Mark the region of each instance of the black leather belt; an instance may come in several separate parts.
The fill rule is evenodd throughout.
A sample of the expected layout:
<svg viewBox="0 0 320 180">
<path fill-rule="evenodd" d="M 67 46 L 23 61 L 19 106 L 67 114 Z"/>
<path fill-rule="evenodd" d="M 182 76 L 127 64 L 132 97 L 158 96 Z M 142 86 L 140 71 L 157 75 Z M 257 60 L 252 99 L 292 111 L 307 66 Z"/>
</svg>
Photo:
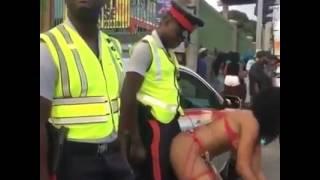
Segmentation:
<svg viewBox="0 0 320 180">
<path fill-rule="evenodd" d="M 114 143 L 97 144 L 93 143 L 88 143 L 74 142 L 68 141 L 65 143 L 64 150 L 67 154 L 68 153 L 84 155 L 97 154 L 101 154 L 107 152 L 114 152 L 120 149 L 118 148 L 120 147 L 116 147 Z"/>
</svg>

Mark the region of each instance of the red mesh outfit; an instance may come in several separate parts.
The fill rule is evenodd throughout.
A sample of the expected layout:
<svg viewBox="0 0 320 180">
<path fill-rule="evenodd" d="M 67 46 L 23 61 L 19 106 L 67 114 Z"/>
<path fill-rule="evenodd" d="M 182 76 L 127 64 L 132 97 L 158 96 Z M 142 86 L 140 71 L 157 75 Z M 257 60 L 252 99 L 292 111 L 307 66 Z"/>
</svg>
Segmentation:
<svg viewBox="0 0 320 180">
<path fill-rule="evenodd" d="M 194 168 L 197 158 L 199 158 L 199 154 L 203 154 L 206 150 L 204 147 L 203 143 L 201 141 L 197 136 L 197 130 L 199 129 L 194 129 L 194 131 L 189 131 L 185 134 L 192 138 L 193 142 L 187 151 L 187 153 L 185 159 L 186 160 L 184 164 L 184 177 L 186 177 L 181 180 L 197 180 L 206 176 L 213 180 L 217 179 L 217 176 L 211 167 L 210 164 L 207 164 L 207 169 L 202 172 L 198 174 L 194 175 L 193 172 Z M 227 120 L 224 112 L 218 111 L 212 113 L 215 115 L 216 120 L 222 120 L 224 123 L 225 133 L 227 134 L 229 143 L 233 149 L 236 149 L 236 143 L 239 137 L 239 135 L 232 129 Z"/>
</svg>

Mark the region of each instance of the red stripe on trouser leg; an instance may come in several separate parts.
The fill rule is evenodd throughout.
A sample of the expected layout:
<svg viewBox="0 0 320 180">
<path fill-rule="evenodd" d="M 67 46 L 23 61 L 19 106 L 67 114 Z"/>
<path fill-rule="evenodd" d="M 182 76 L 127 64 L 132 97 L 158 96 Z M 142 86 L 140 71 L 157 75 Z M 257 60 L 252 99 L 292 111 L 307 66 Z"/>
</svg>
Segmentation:
<svg viewBox="0 0 320 180">
<path fill-rule="evenodd" d="M 159 125 L 156 121 L 152 120 L 149 120 L 148 122 L 151 127 L 153 136 L 151 146 L 151 152 L 152 160 L 153 172 L 154 180 L 161 180 L 161 175 L 160 160 L 159 156 L 160 140 L 160 129 Z"/>
</svg>

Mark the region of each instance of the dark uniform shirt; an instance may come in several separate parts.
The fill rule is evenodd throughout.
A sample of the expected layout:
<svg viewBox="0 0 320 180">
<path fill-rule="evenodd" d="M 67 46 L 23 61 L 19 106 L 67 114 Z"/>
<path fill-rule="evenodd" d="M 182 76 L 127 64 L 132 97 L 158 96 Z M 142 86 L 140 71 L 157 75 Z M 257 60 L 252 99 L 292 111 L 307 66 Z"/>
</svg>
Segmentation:
<svg viewBox="0 0 320 180">
<path fill-rule="evenodd" d="M 272 86 L 272 81 L 271 77 L 267 75 L 264 69 L 264 65 L 260 63 L 257 63 L 253 64 L 249 72 L 249 77 L 250 91 L 250 95 L 253 96 L 263 89 L 268 88 Z"/>
</svg>

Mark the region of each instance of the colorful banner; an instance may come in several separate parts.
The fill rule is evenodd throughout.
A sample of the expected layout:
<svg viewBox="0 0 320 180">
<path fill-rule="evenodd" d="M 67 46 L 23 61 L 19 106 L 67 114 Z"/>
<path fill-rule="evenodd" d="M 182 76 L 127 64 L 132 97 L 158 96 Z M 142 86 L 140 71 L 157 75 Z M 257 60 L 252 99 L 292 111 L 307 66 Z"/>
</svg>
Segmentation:
<svg viewBox="0 0 320 180">
<path fill-rule="evenodd" d="M 121 28 L 125 28 L 129 27 L 130 23 L 130 0 L 109 0 L 103 8 L 102 11 L 102 18 L 100 19 L 101 27 L 107 29 Z"/>
</svg>

